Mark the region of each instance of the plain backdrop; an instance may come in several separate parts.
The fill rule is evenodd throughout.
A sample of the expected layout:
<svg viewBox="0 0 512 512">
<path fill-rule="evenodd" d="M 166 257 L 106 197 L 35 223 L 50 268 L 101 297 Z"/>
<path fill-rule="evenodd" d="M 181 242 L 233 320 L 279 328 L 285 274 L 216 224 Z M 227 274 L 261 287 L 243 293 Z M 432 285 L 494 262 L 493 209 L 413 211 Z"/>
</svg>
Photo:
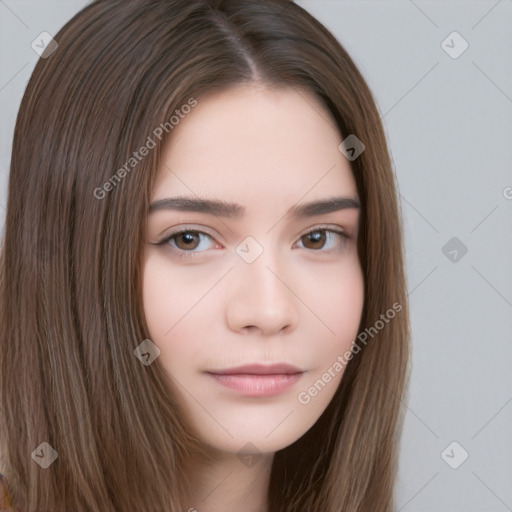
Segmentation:
<svg viewBox="0 0 512 512">
<path fill-rule="evenodd" d="M 375 95 L 387 134 L 399 187 L 406 240 L 407 274 L 413 336 L 412 375 L 403 437 L 401 443 L 399 479 L 397 489 L 397 512 L 503 512 L 512 510 L 512 335 L 512 0 L 443 1 L 439 0 L 297 0 L 298 4 L 307 9 L 333 32 L 355 60 Z M 87 3 L 83 0 L 0 0 L 0 216 L 3 229 L 13 131 L 21 97 L 38 57 L 30 45 L 42 31 L 54 34 Z M 31 150 L 30 140 L 26 141 L 27 152 Z"/>
</svg>

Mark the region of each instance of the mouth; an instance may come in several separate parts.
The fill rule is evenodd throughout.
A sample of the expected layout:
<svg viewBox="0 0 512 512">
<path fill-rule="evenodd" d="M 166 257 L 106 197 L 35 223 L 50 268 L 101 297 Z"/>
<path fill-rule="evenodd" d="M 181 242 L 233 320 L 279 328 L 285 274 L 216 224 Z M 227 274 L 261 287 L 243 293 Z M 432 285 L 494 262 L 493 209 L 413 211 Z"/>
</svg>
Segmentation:
<svg viewBox="0 0 512 512">
<path fill-rule="evenodd" d="M 290 388 L 297 383 L 305 372 L 295 366 L 286 364 L 274 364 L 270 365 L 256 364 L 252 364 L 221 370 L 213 370 L 205 372 L 221 385 L 246 396 L 257 397 L 275 396 L 282 393 Z"/>
</svg>

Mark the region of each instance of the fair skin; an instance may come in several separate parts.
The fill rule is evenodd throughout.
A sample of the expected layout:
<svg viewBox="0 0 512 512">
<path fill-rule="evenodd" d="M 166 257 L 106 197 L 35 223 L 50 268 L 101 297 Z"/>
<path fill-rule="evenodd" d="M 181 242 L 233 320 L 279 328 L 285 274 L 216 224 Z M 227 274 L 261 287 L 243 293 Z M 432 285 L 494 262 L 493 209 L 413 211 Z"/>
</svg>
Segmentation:
<svg viewBox="0 0 512 512">
<path fill-rule="evenodd" d="M 357 252 L 358 207 L 348 200 L 343 208 L 311 216 L 286 216 L 290 208 L 335 197 L 358 200 L 357 188 L 347 158 L 337 149 L 342 140 L 333 118 L 313 94 L 291 88 L 277 91 L 261 84 L 246 84 L 200 98 L 197 105 L 173 130 L 164 147 L 150 203 L 169 198 L 214 199 L 241 204 L 246 213 L 233 217 L 165 208 L 155 209 L 149 214 L 143 268 L 143 294 L 144 308 L 152 342 L 161 349 L 156 362 L 164 369 L 195 433 L 216 461 L 210 467 L 190 459 L 187 473 L 191 484 L 186 503 L 197 512 L 268 512 L 266 497 L 274 452 L 292 444 L 310 429 L 331 401 L 344 371 L 331 372 L 331 379 L 307 404 L 299 402 L 298 395 L 313 386 L 346 350 L 350 349 L 358 331 L 364 299 L 363 276 Z M 226 386 L 209 372 L 251 363 L 287 363 L 299 368 L 296 381 L 270 396 L 258 396 Z M 167 238 L 179 228 L 187 228 L 187 233 Z M 334 231 L 344 231 L 348 239 Z"/>
</svg>

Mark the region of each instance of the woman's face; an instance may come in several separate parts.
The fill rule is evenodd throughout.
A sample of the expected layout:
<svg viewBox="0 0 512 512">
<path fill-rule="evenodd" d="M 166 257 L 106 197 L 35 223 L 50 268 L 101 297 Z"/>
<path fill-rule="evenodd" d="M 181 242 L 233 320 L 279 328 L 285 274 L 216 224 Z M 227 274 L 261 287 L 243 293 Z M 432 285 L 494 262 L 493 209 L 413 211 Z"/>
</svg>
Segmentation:
<svg viewBox="0 0 512 512">
<path fill-rule="evenodd" d="M 263 453 L 274 452 L 293 443 L 315 423 L 332 398 L 344 373 L 340 359 L 351 347 L 358 330 L 363 304 L 363 279 L 356 244 L 359 214 L 357 189 L 347 159 L 338 148 L 342 140 L 329 113 L 311 93 L 289 89 L 277 91 L 250 84 L 201 98 L 196 107 L 175 126 L 164 148 L 151 200 L 155 205 L 148 218 L 148 234 L 143 267 L 143 302 L 151 340 L 161 351 L 155 362 L 165 369 L 199 438 L 213 449 L 236 453 L 249 442 Z M 346 198 L 329 212 L 306 205 L 335 198 Z M 236 369 L 245 365 L 257 365 L 251 368 Z"/>
</svg>

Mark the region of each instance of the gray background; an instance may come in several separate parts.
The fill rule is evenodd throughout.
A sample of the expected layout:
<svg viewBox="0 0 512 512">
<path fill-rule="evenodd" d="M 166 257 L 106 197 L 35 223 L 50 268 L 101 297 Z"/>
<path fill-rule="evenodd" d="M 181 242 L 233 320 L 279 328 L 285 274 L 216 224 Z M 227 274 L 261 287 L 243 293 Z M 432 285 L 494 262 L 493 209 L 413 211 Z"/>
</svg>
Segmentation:
<svg viewBox="0 0 512 512">
<path fill-rule="evenodd" d="M 297 0 L 333 32 L 358 64 L 376 97 L 388 137 L 400 191 L 406 238 L 407 272 L 413 334 L 413 369 L 400 457 L 397 512 L 499 512 L 512 510 L 512 377 L 509 366 L 512 359 L 512 267 L 511 263 L 512 229 L 512 0 L 467 1 L 415 0 Z M 38 57 L 30 45 L 43 30 L 54 35 L 87 1 L 0 0 L 0 129 L 0 223 L 4 225 L 7 181 L 14 124 L 21 97 Z M 450 36 L 456 30 L 469 45 L 463 53 L 461 40 Z M 464 450 L 469 457 L 463 462 Z"/>
</svg>

